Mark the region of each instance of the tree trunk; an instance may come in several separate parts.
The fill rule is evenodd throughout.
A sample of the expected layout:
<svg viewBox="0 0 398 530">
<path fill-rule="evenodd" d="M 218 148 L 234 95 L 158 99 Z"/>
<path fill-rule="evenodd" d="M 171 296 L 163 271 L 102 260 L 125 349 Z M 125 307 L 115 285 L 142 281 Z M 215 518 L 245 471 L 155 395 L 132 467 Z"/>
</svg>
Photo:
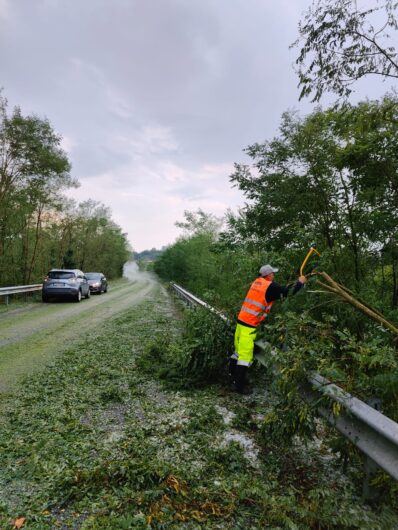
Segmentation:
<svg viewBox="0 0 398 530">
<path fill-rule="evenodd" d="M 352 249 L 354 256 L 354 269 L 355 279 L 358 286 L 360 277 L 360 271 L 359 260 L 360 262 L 358 240 L 355 229 L 355 225 L 353 215 L 353 208 L 352 203 L 350 203 L 349 191 L 347 185 L 344 180 L 342 173 L 340 171 L 340 179 L 344 192 L 344 202 L 346 206 L 347 210 L 348 218 L 350 229 L 351 237 L 349 243 Z"/>
<path fill-rule="evenodd" d="M 41 234 L 41 223 L 42 205 L 40 205 L 38 211 L 36 224 L 35 235 L 35 241 L 29 268 L 27 276 L 27 284 L 29 284 L 31 280 L 32 273 L 35 263 L 38 245 L 40 240 Z"/>
<path fill-rule="evenodd" d="M 21 275 L 23 284 L 27 283 L 28 260 L 29 250 L 29 219 L 27 215 L 24 220 L 24 224 L 23 229 L 21 235 L 22 239 L 21 266 Z"/>
</svg>

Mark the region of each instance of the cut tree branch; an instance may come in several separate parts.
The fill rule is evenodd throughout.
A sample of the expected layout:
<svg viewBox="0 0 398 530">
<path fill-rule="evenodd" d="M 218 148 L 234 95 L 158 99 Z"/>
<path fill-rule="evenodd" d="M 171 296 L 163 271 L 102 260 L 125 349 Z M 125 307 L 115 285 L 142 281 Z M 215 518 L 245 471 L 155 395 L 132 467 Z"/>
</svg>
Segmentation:
<svg viewBox="0 0 398 530">
<path fill-rule="evenodd" d="M 394 335 L 398 336 L 398 328 L 384 317 L 381 313 L 375 310 L 363 302 L 354 297 L 349 289 L 341 285 L 334 280 L 325 272 L 316 272 L 311 274 L 319 276 L 325 281 L 323 282 L 317 280 L 318 284 L 328 291 L 340 297 L 342 301 L 348 303 L 376 322 L 380 324 L 386 329 L 390 330 Z"/>
</svg>

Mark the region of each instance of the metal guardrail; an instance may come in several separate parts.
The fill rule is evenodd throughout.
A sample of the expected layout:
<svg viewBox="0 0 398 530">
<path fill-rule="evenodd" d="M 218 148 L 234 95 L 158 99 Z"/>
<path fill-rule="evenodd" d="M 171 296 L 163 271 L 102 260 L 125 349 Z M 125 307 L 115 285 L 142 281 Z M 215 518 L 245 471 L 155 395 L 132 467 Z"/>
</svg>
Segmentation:
<svg viewBox="0 0 398 530">
<path fill-rule="evenodd" d="M 13 286 L 0 288 L 0 296 L 5 296 L 6 298 L 6 303 L 8 306 L 8 296 L 13 294 L 17 294 L 37 291 L 41 291 L 42 289 L 42 284 L 30 284 L 32 285 L 18 286 Z"/>
<path fill-rule="evenodd" d="M 398 424 L 368 404 L 351 395 L 318 374 L 314 374 L 308 379 L 310 387 L 302 391 L 310 401 L 319 400 L 320 394 L 328 397 L 342 405 L 343 409 L 336 415 L 325 407 L 317 406 L 318 413 L 348 439 L 369 458 L 398 482 Z"/>
<path fill-rule="evenodd" d="M 0 296 L 14 294 L 42 290 L 42 284 L 34 284 L 30 285 L 20 286 L 8 287 L 0 288 Z"/>
<path fill-rule="evenodd" d="M 320 415 L 364 453 L 368 458 L 375 463 L 398 482 L 398 423 L 385 416 L 375 408 L 351 395 L 319 374 L 314 373 L 308 377 L 308 383 L 301 388 L 301 393 L 306 400 L 315 403 L 319 402 L 321 398 L 325 396 L 340 404 L 342 408 L 338 416 L 334 413 L 322 404 L 317 404 L 317 409 Z M 171 284 L 177 294 L 191 304 L 197 304 L 215 313 L 226 321 L 230 320 L 224 315 L 176 284 Z M 257 341 L 256 344 L 263 350 L 269 350 L 265 341 Z"/>
<path fill-rule="evenodd" d="M 228 317 L 221 312 L 215 309 L 205 302 L 198 298 L 188 291 L 184 289 L 180 286 L 176 284 L 171 284 L 174 289 L 179 296 L 192 305 L 199 305 L 203 307 L 216 314 L 225 321 L 229 321 Z"/>
</svg>

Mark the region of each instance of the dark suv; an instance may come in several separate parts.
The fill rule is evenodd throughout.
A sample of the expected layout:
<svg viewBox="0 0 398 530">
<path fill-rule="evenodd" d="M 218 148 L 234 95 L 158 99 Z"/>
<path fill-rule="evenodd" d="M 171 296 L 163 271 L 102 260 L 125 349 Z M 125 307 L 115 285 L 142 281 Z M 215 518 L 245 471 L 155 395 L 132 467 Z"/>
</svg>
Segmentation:
<svg viewBox="0 0 398 530">
<path fill-rule="evenodd" d="M 87 272 L 85 275 L 88 281 L 91 293 L 96 293 L 101 294 L 102 292 L 106 293 L 108 289 L 107 281 L 103 273 L 97 272 Z"/>
<path fill-rule="evenodd" d="M 81 301 L 82 297 L 90 298 L 90 290 L 87 278 L 81 270 L 75 269 L 52 269 L 49 272 L 43 283 L 42 292 L 42 298 L 43 302 L 47 302 L 52 298 L 71 298 L 77 302 Z"/>
</svg>

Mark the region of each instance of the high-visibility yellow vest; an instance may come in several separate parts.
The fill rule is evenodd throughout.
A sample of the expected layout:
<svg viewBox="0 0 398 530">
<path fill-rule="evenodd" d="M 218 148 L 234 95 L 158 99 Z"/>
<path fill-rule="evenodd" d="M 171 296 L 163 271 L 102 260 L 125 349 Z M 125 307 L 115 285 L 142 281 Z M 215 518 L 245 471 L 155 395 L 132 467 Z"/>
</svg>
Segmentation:
<svg viewBox="0 0 398 530">
<path fill-rule="evenodd" d="M 266 302 L 265 297 L 265 293 L 272 281 L 266 279 L 262 277 L 258 277 L 252 284 L 246 296 L 238 316 L 238 320 L 250 325 L 256 327 L 264 320 L 271 309 L 274 302 Z"/>
</svg>

